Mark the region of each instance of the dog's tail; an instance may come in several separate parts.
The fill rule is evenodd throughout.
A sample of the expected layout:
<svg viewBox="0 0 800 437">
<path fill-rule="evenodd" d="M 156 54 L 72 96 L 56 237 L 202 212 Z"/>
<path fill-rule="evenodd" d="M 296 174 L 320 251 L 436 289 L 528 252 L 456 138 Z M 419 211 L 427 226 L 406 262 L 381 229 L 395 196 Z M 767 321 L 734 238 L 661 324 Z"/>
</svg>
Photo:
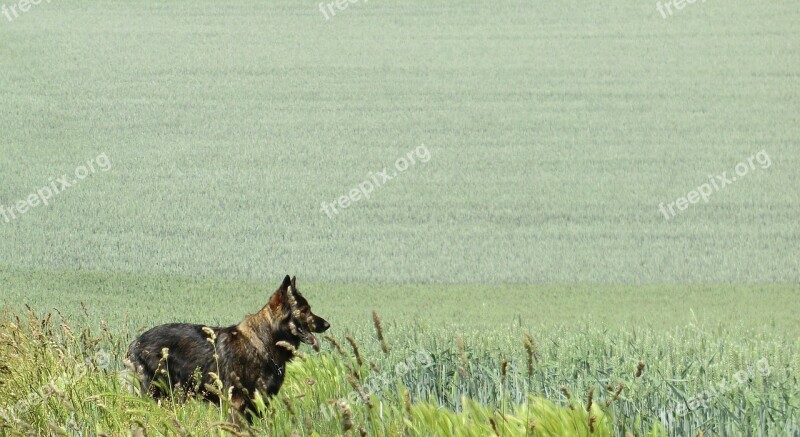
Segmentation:
<svg viewBox="0 0 800 437">
<path fill-rule="evenodd" d="M 152 369 L 150 369 L 146 362 L 141 356 L 141 350 L 138 341 L 134 341 L 130 346 L 123 362 L 128 372 L 129 376 L 125 385 L 130 388 L 131 392 L 135 394 L 142 395 L 148 393 L 155 375 Z"/>
</svg>

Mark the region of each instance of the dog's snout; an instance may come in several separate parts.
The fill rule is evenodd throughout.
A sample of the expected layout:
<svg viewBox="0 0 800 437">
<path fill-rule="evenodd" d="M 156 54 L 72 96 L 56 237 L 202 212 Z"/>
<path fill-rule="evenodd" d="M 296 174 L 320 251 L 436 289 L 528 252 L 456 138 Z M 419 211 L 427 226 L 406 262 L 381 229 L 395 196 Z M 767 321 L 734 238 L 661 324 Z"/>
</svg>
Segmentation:
<svg viewBox="0 0 800 437">
<path fill-rule="evenodd" d="M 325 320 L 321 318 L 319 318 L 317 323 L 318 331 L 316 332 L 321 333 L 327 331 L 330 327 L 330 323 Z"/>
</svg>

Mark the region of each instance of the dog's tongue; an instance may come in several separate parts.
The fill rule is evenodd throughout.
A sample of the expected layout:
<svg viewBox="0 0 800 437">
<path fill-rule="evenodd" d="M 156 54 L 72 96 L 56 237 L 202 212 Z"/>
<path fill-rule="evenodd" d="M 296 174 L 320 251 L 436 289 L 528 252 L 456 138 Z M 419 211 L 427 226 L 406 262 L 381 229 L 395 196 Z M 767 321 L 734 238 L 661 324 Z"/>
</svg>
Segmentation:
<svg viewBox="0 0 800 437">
<path fill-rule="evenodd" d="M 315 336 L 312 333 L 311 338 L 312 342 L 311 345 L 315 351 L 320 351 L 320 347 L 318 342 Z"/>
</svg>

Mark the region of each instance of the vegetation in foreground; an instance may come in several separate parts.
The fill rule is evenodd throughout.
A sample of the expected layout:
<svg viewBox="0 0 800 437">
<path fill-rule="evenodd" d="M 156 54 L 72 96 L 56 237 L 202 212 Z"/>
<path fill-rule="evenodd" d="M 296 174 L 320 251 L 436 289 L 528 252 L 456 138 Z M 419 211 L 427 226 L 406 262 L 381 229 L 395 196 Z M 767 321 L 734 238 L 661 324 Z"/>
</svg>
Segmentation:
<svg viewBox="0 0 800 437">
<path fill-rule="evenodd" d="M 31 312 L 23 318 L 7 312 L 0 327 L 0 356 L 2 360 L 2 431 L 7 435 L 25 434 L 190 435 L 219 434 L 314 435 L 560 435 L 667 435 L 789 433 L 798 431 L 799 385 L 792 371 L 799 362 L 796 342 L 764 338 L 753 332 L 707 332 L 694 325 L 665 335 L 652 330 L 611 330 L 587 326 L 563 330 L 563 335 L 541 343 L 530 333 L 497 330 L 484 336 L 463 337 L 447 330 L 397 325 L 384 327 L 376 314 L 369 331 L 328 336 L 322 354 L 305 354 L 287 369 L 287 381 L 279 395 L 266 406 L 259 402 L 265 417 L 249 427 L 230 422 L 226 405 L 217 406 L 198 401 L 158 404 L 132 394 L 129 374 L 120 362 L 128 339 L 109 331 L 106 327 L 72 327 L 57 316 L 38 317 Z"/>
<path fill-rule="evenodd" d="M 490 417 L 504 436 L 527 430 L 532 416 L 541 435 L 567 425 L 587 432 L 589 417 L 596 416 L 595 431 L 640 435 L 659 431 L 673 435 L 774 433 L 797 433 L 800 386 L 795 371 L 799 364 L 796 285 L 673 285 L 651 286 L 467 285 L 457 286 L 425 285 L 311 284 L 303 291 L 332 325 L 320 354 L 311 353 L 288 369 L 287 383 L 254 430 L 285 433 L 341 434 L 344 411 L 349 411 L 355 436 L 362 425 L 373 435 L 395 432 L 433 432 L 425 426 L 436 424 L 441 433 L 454 425 L 481 435 L 492 434 Z M 212 429 L 233 431 L 221 409 L 198 402 L 158 407 L 154 402 L 131 395 L 127 386 L 119 381 L 124 350 L 135 335 L 159 323 L 179 321 L 227 325 L 260 308 L 269 295 L 265 285 L 258 282 L 94 272 L 0 270 L 1 291 L 8 304 L 0 331 L 0 407 L 5 411 L 31 399 L 35 401 L 16 416 L 35 430 L 48 433 L 52 423 L 72 434 L 105 432 L 116 436 L 141 426 L 154 436 L 183 430 L 200 435 Z M 386 354 L 369 317 L 373 307 L 382 316 Z M 38 314 L 54 313 L 46 324 L 28 317 L 22 302 L 29 302 Z M 2 418 L 6 435 L 27 432 L 22 423 Z M 353 381 L 369 396 L 374 409 L 366 406 Z M 590 414 L 583 414 L 592 387 L 594 408 Z M 52 383 L 64 396 L 44 395 Z M 406 399 L 410 401 L 416 420 L 407 415 Z M 212 301 L 223 289 L 226 302 Z M 616 401 L 604 405 L 622 385 Z M 378 430 L 372 414 L 383 419 Z M 345 398 L 349 410 L 334 401 Z"/>
</svg>

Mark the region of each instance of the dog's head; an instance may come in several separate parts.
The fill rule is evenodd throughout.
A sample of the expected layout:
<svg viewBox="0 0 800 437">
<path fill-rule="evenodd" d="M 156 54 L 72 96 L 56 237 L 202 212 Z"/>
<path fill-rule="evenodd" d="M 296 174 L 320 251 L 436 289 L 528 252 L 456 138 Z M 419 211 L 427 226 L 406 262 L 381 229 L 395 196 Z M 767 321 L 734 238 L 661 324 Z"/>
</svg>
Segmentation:
<svg viewBox="0 0 800 437">
<path fill-rule="evenodd" d="M 313 313 L 308 302 L 300 293 L 296 286 L 296 277 L 291 278 L 287 275 L 282 284 L 272 296 L 268 305 L 273 315 L 277 316 L 281 330 L 288 334 L 295 344 L 303 342 L 308 344 L 319 352 L 319 343 L 313 333 L 324 333 L 331 326 L 326 320 Z"/>
</svg>

